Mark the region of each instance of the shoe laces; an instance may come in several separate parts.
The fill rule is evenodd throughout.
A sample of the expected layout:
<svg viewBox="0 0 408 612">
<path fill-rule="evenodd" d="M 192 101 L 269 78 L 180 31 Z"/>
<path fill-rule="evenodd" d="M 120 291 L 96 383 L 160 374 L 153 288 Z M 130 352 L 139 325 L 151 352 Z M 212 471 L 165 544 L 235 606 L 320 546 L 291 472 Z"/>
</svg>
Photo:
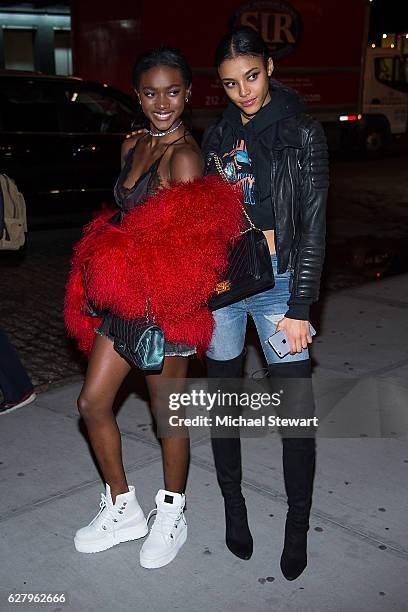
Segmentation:
<svg viewBox="0 0 408 612">
<path fill-rule="evenodd" d="M 91 524 L 95 522 L 102 514 L 104 512 L 102 528 L 105 529 L 107 528 L 105 521 L 110 521 L 116 523 L 119 521 L 117 514 L 123 514 L 123 512 L 127 503 L 126 501 L 121 504 L 123 505 L 118 508 L 114 506 L 104 493 L 101 493 L 100 509 L 98 513 L 95 517 L 91 522 Z"/>
<path fill-rule="evenodd" d="M 176 512 L 168 512 L 160 511 L 156 508 L 155 508 L 149 512 L 147 519 L 147 524 L 151 518 L 155 513 L 156 517 L 151 529 L 151 533 L 159 533 L 166 539 L 170 538 L 173 539 L 173 530 L 177 528 L 179 523 L 182 516 L 182 511 L 181 509 Z"/>
</svg>

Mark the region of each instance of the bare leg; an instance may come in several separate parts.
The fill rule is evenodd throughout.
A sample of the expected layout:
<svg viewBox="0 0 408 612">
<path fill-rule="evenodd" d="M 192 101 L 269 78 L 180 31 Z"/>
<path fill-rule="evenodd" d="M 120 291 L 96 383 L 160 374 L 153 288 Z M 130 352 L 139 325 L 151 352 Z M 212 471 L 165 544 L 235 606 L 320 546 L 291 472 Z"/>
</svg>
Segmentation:
<svg viewBox="0 0 408 612">
<path fill-rule="evenodd" d="M 189 459 L 189 436 L 188 429 L 185 427 L 185 437 L 169 438 L 161 438 L 163 460 L 164 478 L 165 488 L 170 491 L 180 493 L 184 492 L 186 481 Z M 157 415 L 161 408 L 162 397 L 160 391 L 160 382 L 164 379 L 183 379 L 187 376 L 188 360 L 186 357 L 166 357 L 161 374 L 151 374 L 146 376 L 146 380 L 149 392 L 151 403 L 151 411 L 157 422 Z M 174 384 L 177 391 L 182 391 L 182 381 L 180 380 L 179 383 L 175 380 Z"/>
<path fill-rule="evenodd" d="M 122 459 L 121 437 L 112 408 L 115 397 L 124 379 L 130 370 L 129 364 L 114 350 L 112 341 L 103 336 L 96 335 L 93 350 L 91 354 L 84 384 L 78 399 L 78 405 L 79 411 L 86 424 L 91 444 L 106 483 L 110 485 L 113 504 L 117 495 L 128 492 L 128 487 L 124 471 Z"/>
</svg>

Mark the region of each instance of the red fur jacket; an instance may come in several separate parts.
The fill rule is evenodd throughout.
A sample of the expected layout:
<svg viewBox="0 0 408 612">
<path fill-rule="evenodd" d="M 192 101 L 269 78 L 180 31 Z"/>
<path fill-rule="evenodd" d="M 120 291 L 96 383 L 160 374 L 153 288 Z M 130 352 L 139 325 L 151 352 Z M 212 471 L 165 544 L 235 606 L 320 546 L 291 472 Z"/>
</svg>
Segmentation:
<svg viewBox="0 0 408 612">
<path fill-rule="evenodd" d="M 162 189 L 126 214 L 118 227 L 107 222 L 113 211 L 102 213 L 84 228 L 82 237 L 75 247 L 65 296 L 64 315 L 68 334 L 77 339 L 80 349 L 86 353 L 91 352 L 96 328 L 102 320 L 86 314 L 84 279 L 89 300 L 97 307 L 129 319 L 144 315 L 147 297 L 149 301 L 149 310 L 163 329 L 167 341 L 196 345 L 200 354 L 208 347 L 212 335 L 214 322 L 206 303 L 227 266 L 228 246 L 231 239 L 237 236 L 242 228 L 241 193 L 215 176 L 207 176 L 193 181 Z"/>
</svg>

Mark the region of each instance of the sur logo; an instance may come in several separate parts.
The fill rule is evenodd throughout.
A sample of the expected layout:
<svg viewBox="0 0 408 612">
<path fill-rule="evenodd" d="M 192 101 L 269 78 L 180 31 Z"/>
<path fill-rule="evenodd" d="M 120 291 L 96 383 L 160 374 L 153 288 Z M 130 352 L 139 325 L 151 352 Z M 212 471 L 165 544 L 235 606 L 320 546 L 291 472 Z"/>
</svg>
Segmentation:
<svg viewBox="0 0 408 612">
<path fill-rule="evenodd" d="M 286 57 L 291 54 L 298 45 L 302 34 L 303 26 L 301 16 L 288 2 L 271 0 L 254 0 L 243 5 L 237 10 L 230 21 L 230 27 L 234 28 L 242 26 L 250 26 L 259 32 L 268 45 L 272 55 L 276 59 L 280 59 Z"/>
</svg>

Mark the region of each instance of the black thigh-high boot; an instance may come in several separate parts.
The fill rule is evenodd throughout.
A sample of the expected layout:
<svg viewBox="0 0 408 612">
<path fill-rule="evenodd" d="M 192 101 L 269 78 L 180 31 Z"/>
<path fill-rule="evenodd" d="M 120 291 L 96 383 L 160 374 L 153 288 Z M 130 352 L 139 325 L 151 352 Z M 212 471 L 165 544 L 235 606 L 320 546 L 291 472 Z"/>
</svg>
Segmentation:
<svg viewBox="0 0 408 612">
<path fill-rule="evenodd" d="M 234 437 L 222 438 L 216 436 L 216 429 L 213 430 L 211 440 L 218 482 L 224 499 L 226 528 L 226 545 L 232 553 L 242 559 L 248 560 L 252 555 L 253 549 L 253 539 L 249 528 L 245 500 L 242 494 L 241 485 L 242 475 L 241 452 L 241 445 L 239 433 L 239 428 L 229 428 L 229 435 Z M 242 378 L 243 372 L 244 352 L 237 357 L 230 360 L 222 361 L 206 358 L 208 377 L 221 379 Z"/>
<path fill-rule="evenodd" d="M 284 546 L 280 562 L 281 571 L 287 580 L 294 580 L 303 572 L 307 565 L 307 533 L 309 529 L 309 520 L 313 489 L 313 483 L 315 467 L 315 437 L 309 433 L 310 437 L 283 437 L 283 468 L 285 487 L 287 495 L 288 507 L 285 530 Z M 309 359 L 301 361 L 283 364 L 273 364 L 268 367 L 271 377 L 284 379 L 295 378 L 310 379 L 301 383 L 297 392 L 296 387 L 290 388 L 289 392 L 294 404 L 288 408 L 291 416 L 309 417 L 313 416 L 314 406 L 311 382 L 311 363 Z"/>
</svg>

